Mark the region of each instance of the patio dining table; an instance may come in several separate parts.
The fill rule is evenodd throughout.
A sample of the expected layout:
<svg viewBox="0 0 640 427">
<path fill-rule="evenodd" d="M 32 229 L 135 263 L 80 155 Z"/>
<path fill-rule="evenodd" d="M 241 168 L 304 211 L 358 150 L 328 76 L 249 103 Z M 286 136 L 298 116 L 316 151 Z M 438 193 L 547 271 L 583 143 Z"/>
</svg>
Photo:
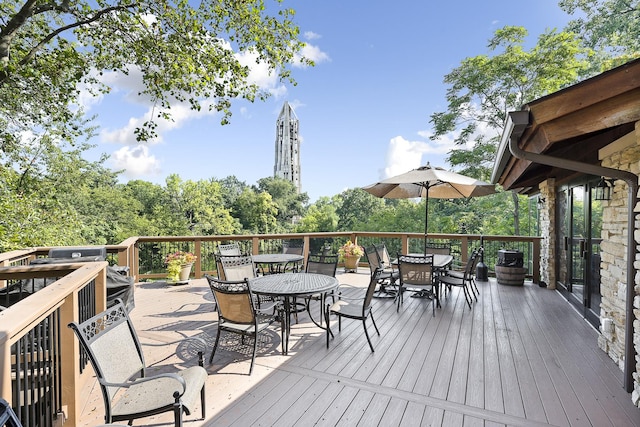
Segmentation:
<svg viewBox="0 0 640 427">
<path fill-rule="evenodd" d="M 276 253 L 272 254 L 262 254 L 252 255 L 253 262 L 262 274 L 272 274 L 284 271 L 282 267 L 290 263 L 297 265 L 304 260 L 303 255 L 282 253 Z"/>
<path fill-rule="evenodd" d="M 264 295 L 282 299 L 284 304 L 285 320 L 284 318 L 285 330 L 283 348 L 283 354 L 288 354 L 288 345 L 290 333 L 290 319 L 292 300 L 296 297 L 306 297 L 320 294 L 324 296 L 338 287 L 339 281 L 334 277 L 320 274 L 310 273 L 284 273 L 261 276 L 256 278 L 250 279 L 250 284 L 252 292 L 258 295 Z M 314 320 L 307 304 L 306 307 L 311 319 L 318 327 L 324 328 Z"/>
<path fill-rule="evenodd" d="M 435 254 L 427 254 L 433 256 L 433 270 L 435 274 L 435 280 L 438 281 L 438 275 L 443 273 L 450 266 L 453 261 L 453 255 Z M 432 297 L 431 293 L 423 291 L 419 291 L 414 293 L 414 297 L 423 297 L 430 298 Z M 398 263 L 398 258 L 391 260 L 392 265 L 397 269 Z M 410 253 L 406 255 L 413 256 L 424 256 L 425 254 L 421 253 Z M 437 304 L 440 308 L 440 300 L 439 295 L 436 295 Z M 437 286 L 438 292 L 439 294 L 439 286 Z"/>
</svg>

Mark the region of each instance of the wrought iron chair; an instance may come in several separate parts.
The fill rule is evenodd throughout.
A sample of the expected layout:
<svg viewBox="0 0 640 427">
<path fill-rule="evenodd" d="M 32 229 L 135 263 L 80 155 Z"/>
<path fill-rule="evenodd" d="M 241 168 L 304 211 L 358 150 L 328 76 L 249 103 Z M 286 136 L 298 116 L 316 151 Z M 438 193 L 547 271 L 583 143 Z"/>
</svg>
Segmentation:
<svg viewBox="0 0 640 427">
<path fill-rule="evenodd" d="M 379 282 L 380 276 L 382 272 L 382 268 L 377 268 L 371 273 L 371 278 L 364 297 L 356 298 L 349 298 L 341 295 L 342 290 L 353 286 L 342 284 L 338 289 L 339 299 L 330 305 L 328 303 L 325 311 L 326 329 L 326 341 L 327 349 L 329 346 L 329 336 L 334 337 L 330 327 L 330 315 L 338 315 L 338 322 L 339 330 L 341 330 L 341 321 L 342 317 L 358 320 L 362 320 L 365 335 L 372 352 L 375 351 L 368 333 L 366 324 L 366 320 L 370 317 L 378 336 L 380 333 L 375 322 L 371 306 L 374 293 Z"/>
<path fill-rule="evenodd" d="M 173 410 L 175 426 L 182 426 L 183 412 L 190 416 L 200 396 L 201 418 L 205 419 L 205 383 L 208 375 L 203 366 L 203 351 L 198 351 L 199 366 L 194 366 L 172 373 L 162 373 L 150 376 L 145 375 L 147 370 L 142 349 L 133 325 L 121 300 L 112 307 L 79 324 L 74 322 L 68 325 L 76 334 L 93 367 L 102 391 L 105 407 L 105 422 L 109 423 L 126 420 L 131 424 L 133 420 Z M 195 342 L 204 349 L 207 343 L 198 337 L 186 338 Z M 186 340 L 182 340 L 158 345 L 175 344 Z"/>
<path fill-rule="evenodd" d="M 249 281 L 245 279 L 238 281 L 225 281 L 206 275 L 211 290 L 217 303 L 218 321 L 217 334 L 214 346 L 209 361 L 212 362 L 218 346 L 221 334 L 224 331 L 241 335 L 243 344 L 245 336 L 253 338 L 253 350 L 249 374 L 251 376 L 256 356 L 259 334 L 266 329 L 279 317 L 281 324 L 282 340 L 284 353 L 284 335 L 285 329 L 284 316 L 279 302 L 274 302 L 267 307 L 259 308 L 255 306 L 254 298 L 250 288 Z M 274 316 L 277 311 L 280 316 Z M 265 312 L 272 309 L 272 313 Z"/>
<path fill-rule="evenodd" d="M 432 300 L 433 316 L 435 316 L 435 308 L 436 304 L 440 307 L 438 283 L 435 279 L 433 268 L 433 254 L 419 255 L 406 255 L 398 254 L 399 284 L 397 302 L 397 312 L 403 303 L 403 295 L 405 290 L 411 290 L 419 292 L 419 295 L 428 297 Z"/>
<path fill-rule="evenodd" d="M 382 270 L 379 279 L 379 287 L 376 293 L 376 297 L 385 297 L 394 298 L 397 293 L 396 289 L 389 289 L 389 287 L 395 287 L 398 277 L 398 271 L 393 268 L 390 260 L 386 264 L 382 261 L 381 252 L 388 253 L 384 244 L 378 247 L 374 246 L 365 247 L 365 251 L 369 263 L 371 272 L 375 271 L 378 267 Z"/>
<path fill-rule="evenodd" d="M 474 250 L 467 262 L 463 271 L 454 270 L 450 270 L 439 277 L 439 281 L 443 286 L 445 290 L 451 292 L 451 288 L 455 286 L 463 289 L 464 294 L 467 304 L 470 309 L 472 300 L 471 293 L 473 293 L 477 301 L 476 291 L 473 290 L 473 286 L 475 286 L 473 273 L 479 258 L 478 250 Z"/>
<path fill-rule="evenodd" d="M 309 255 L 305 264 L 305 272 L 310 273 L 321 274 L 333 277 L 335 277 L 338 263 L 338 255 L 332 255 L 323 253 L 321 254 L 309 254 Z M 325 299 L 325 294 L 319 294 L 306 298 L 307 309 L 311 301 L 320 301 L 320 323 L 322 323 Z"/>
<path fill-rule="evenodd" d="M 219 260 L 222 267 L 222 274 L 220 279 L 230 281 L 240 281 L 245 279 L 249 279 L 257 277 L 255 266 L 252 257 L 249 255 L 230 255 L 226 256 L 220 255 Z"/>
<path fill-rule="evenodd" d="M 218 253 L 221 255 L 242 255 L 239 245 L 236 241 L 232 243 L 228 244 L 219 244 L 218 247 Z"/>
<path fill-rule="evenodd" d="M 6 400 L 0 398 L 0 426 L 15 427 L 23 427 L 21 423 L 16 414 Z"/>
<path fill-rule="evenodd" d="M 300 243 L 293 243 L 290 241 L 283 241 L 283 246 L 282 253 L 287 254 L 304 255 L 304 240 Z M 297 272 L 301 270 L 300 261 L 295 261 L 293 262 L 288 262 L 282 266 L 280 268 L 278 272 L 282 273 L 285 272 Z"/>
<path fill-rule="evenodd" d="M 426 253 L 432 254 L 449 255 L 451 254 L 451 244 L 449 243 L 428 243 L 426 246 Z"/>
</svg>

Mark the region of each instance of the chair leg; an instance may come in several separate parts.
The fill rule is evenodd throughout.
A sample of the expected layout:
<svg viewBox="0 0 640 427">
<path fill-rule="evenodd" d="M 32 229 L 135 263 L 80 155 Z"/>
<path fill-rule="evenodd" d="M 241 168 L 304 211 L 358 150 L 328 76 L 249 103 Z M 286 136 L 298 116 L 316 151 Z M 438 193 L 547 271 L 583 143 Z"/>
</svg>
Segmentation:
<svg viewBox="0 0 640 427">
<path fill-rule="evenodd" d="M 364 331 L 369 345 L 372 353 L 373 351 L 374 353 L 374 348 L 370 339 L 366 325 L 366 317 L 362 319 Z"/>
<path fill-rule="evenodd" d="M 183 423 L 182 414 L 183 410 L 182 405 L 180 400 L 180 396 L 179 392 L 176 391 L 173 396 L 174 396 L 175 400 L 174 407 L 174 417 L 175 427 L 182 427 Z"/>
<path fill-rule="evenodd" d="M 330 318 L 329 307 L 327 304 L 324 315 L 325 316 L 326 330 L 326 347 L 329 348 L 329 335 L 333 336 L 332 332 L 330 328 Z"/>
<path fill-rule="evenodd" d="M 373 314 L 370 310 L 369 315 L 370 316 L 375 329 L 378 335 L 380 335 L 380 333 L 375 322 L 373 315 Z"/>
<path fill-rule="evenodd" d="M 471 297 L 467 288 L 466 283 L 463 282 L 463 286 L 462 286 L 466 302 L 470 309 L 471 309 Z"/>
<path fill-rule="evenodd" d="M 209 360 L 209 364 L 211 364 L 213 360 L 219 341 L 221 333 L 221 331 L 219 327 L 218 328 L 218 329 L 215 343 Z"/>
<path fill-rule="evenodd" d="M 254 341 L 252 358 L 249 373 L 250 376 L 252 373 L 253 368 L 255 360 L 257 349 L 257 345 L 259 337 L 259 333 L 257 330 L 257 326 L 256 329 L 254 337 Z"/>
</svg>

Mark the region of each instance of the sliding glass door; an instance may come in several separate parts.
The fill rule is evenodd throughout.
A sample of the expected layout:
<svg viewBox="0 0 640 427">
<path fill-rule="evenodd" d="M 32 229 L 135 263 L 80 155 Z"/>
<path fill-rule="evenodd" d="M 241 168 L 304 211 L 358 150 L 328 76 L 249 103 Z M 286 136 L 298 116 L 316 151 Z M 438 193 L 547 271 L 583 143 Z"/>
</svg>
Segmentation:
<svg viewBox="0 0 640 427">
<path fill-rule="evenodd" d="M 558 244 L 559 251 L 558 274 L 558 288 L 569 301 L 595 326 L 599 326 L 600 306 L 600 251 L 602 216 L 602 207 L 601 202 L 594 199 L 592 189 L 599 180 L 593 179 L 564 186 L 558 192 L 557 196 Z"/>
</svg>

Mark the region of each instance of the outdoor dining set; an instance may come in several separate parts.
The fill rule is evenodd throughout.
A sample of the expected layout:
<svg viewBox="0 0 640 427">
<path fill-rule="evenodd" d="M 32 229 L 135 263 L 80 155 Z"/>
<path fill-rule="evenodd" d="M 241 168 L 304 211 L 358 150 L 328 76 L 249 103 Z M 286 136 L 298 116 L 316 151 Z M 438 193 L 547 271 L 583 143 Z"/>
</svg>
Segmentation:
<svg viewBox="0 0 640 427">
<path fill-rule="evenodd" d="M 337 318 L 340 331 L 343 318 L 361 321 L 370 350 L 375 351 L 367 326 L 370 317 L 376 333 L 380 334 L 374 318 L 373 307 L 375 298 L 393 298 L 398 312 L 403 306 L 405 292 L 431 301 L 433 317 L 440 304 L 442 293 L 447 294 L 454 287 L 461 287 L 469 308 L 479 292 L 472 275 L 482 249 L 475 250 L 461 271 L 452 267 L 454 259 L 448 246 L 426 246 L 426 253 L 400 254 L 391 259 L 385 244 L 365 248 L 371 274 L 366 289 L 340 284 L 336 276 L 339 257 L 326 251 L 304 257 L 301 247 L 285 248 L 281 254 L 244 255 L 236 244 L 219 245 L 215 258 L 218 276 L 205 275 L 213 296 L 218 316 L 216 337 L 208 364 L 212 364 L 223 333 L 240 334 L 241 343 L 253 346 L 249 374 L 252 373 L 261 334 L 275 322 L 280 324 L 282 355 L 288 355 L 292 320 L 297 320 L 298 313 L 305 311 L 315 326 L 325 331 L 327 349 L 334 334 L 331 325 L 332 318 Z M 114 306 L 80 324 L 70 324 L 94 368 L 103 393 L 107 423 L 144 417 L 162 412 L 173 411 L 176 426 L 182 425 L 183 413 L 189 414 L 199 401 L 204 419 L 206 371 L 203 358 L 208 344 L 198 337 L 191 338 L 198 348 L 198 365 L 172 374 L 144 375 L 146 369 L 142 350 L 133 325 L 122 301 Z M 136 372 L 143 373 L 142 378 L 129 380 Z M 109 349 L 119 347 L 117 358 Z M 321 308 L 314 314 L 316 304 Z"/>
</svg>

